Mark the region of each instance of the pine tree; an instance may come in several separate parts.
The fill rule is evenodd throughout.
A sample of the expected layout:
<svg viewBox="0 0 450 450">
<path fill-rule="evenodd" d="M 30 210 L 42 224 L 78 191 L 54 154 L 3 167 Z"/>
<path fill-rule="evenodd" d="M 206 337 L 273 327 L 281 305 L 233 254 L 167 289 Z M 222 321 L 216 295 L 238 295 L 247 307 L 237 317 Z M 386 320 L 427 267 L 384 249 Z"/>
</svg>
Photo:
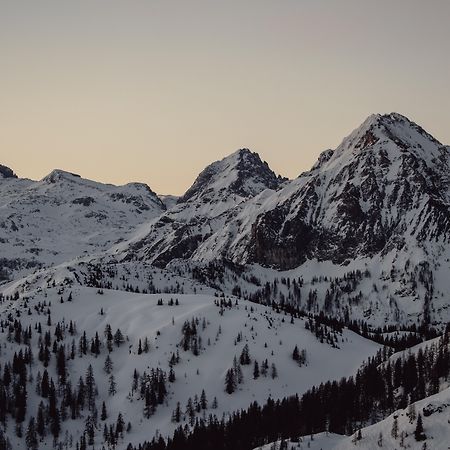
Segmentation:
<svg viewBox="0 0 450 450">
<path fill-rule="evenodd" d="M 259 365 L 257 361 L 257 360 L 254 361 L 253 378 L 255 379 L 259 378 Z"/>
<path fill-rule="evenodd" d="M 122 414 L 123 413 L 119 412 L 116 424 L 116 433 L 120 434 L 123 433 L 125 425 Z"/>
<path fill-rule="evenodd" d="M 426 439 L 426 435 L 425 435 L 422 421 L 422 417 L 420 413 L 419 413 L 417 417 L 416 427 L 414 433 L 414 434 L 416 441 L 421 441 Z"/>
<path fill-rule="evenodd" d="M 66 382 L 66 377 L 67 373 L 66 368 L 66 357 L 63 344 L 61 345 L 58 350 L 56 360 L 57 372 L 59 379 L 60 383 L 64 385 Z"/>
<path fill-rule="evenodd" d="M 229 369 L 226 374 L 225 381 L 225 390 L 228 394 L 232 394 L 235 390 L 236 387 L 235 382 L 235 378 L 233 369 Z"/>
<path fill-rule="evenodd" d="M 416 412 L 415 405 L 414 403 L 410 403 L 408 409 L 408 411 L 407 416 L 408 414 L 410 424 L 411 424 L 415 421 L 417 417 Z"/>
<path fill-rule="evenodd" d="M 110 396 L 114 396 L 117 392 L 115 378 L 113 374 L 112 373 L 109 377 L 109 387 L 108 392 Z"/>
<path fill-rule="evenodd" d="M 181 421 L 181 417 L 182 413 L 181 411 L 180 402 L 177 402 L 176 408 L 173 412 L 172 417 L 172 421 L 178 423 Z"/>
<path fill-rule="evenodd" d="M 115 343 L 117 347 L 121 347 L 120 346 L 125 340 L 123 335 L 120 329 L 117 329 L 116 333 L 114 335 L 114 343 Z"/>
<path fill-rule="evenodd" d="M 89 365 L 86 373 L 85 380 L 86 391 L 88 400 L 88 406 L 91 411 L 94 409 L 95 401 L 96 389 L 96 385 L 93 370 L 92 365 Z"/>
<path fill-rule="evenodd" d="M 103 422 L 104 421 L 106 420 L 108 416 L 107 415 L 106 405 L 104 401 L 103 401 L 102 405 L 102 409 L 100 418 Z"/>
<path fill-rule="evenodd" d="M 208 403 L 205 391 L 203 388 L 200 399 L 200 403 L 201 409 L 206 410 L 207 408 Z"/>
<path fill-rule="evenodd" d="M 149 342 L 147 337 L 146 336 L 144 340 L 143 351 L 144 353 L 148 353 L 150 349 L 150 347 Z"/>
<path fill-rule="evenodd" d="M 278 377 L 278 374 L 276 366 L 274 363 L 272 363 L 271 368 L 271 378 L 274 379 Z"/>
<path fill-rule="evenodd" d="M 109 353 L 106 357 L 103 370 L 108 374 L 112 374 L 111 373 L 113 369 L 113 363 L 111 359 Z"/>
<path fill-rule="evenodd" d="M 292 358 L 294 361 L 298 362 L 300 358 L 300 355 L 299 350 L 297 346 L 298 345 L 296 345 L 293 351 Z"/>
<path fill-rule="evenodd" d="M 243 365 L 249 365 L 251 361 L 248 344 L 244 344 L 246 345 L 244 346 L 240 356 L 240 364 Z"/>
<path fill-rule="evenodd" d="M 394 418 L 391 430 L 391 436 L 395 439 L 399 438 L 398 437 L 399 428 L 398 424 L 398 420 L 397 416 L 394 416 Z"/>
<path fill-rule="evenodd" d="M 39 436 L 44 437 L 46 433 L 45 412 L 45 407 L 43 402 L 41 401 L 39 404 L 38 408 L 36 424 L 36 430 L 39 435 Z"/>
<path fill-rule="evenodd" d="M 29 423 L 26 433 L 25 438 L 26 444 L 29 450 L 37 450 L 38 448 L 38 441 L 35 424 L 35 420 L 34 417 L 31 417 Z"/>
</svg>

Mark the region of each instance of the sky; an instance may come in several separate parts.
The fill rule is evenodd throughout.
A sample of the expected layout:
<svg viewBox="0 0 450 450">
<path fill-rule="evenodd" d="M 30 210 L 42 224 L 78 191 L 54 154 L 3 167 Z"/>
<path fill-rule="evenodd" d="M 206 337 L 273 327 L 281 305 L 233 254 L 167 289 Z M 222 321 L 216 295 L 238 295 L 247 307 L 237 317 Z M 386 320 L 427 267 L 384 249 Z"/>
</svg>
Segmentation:
<svg viewBox="0 0 450 450">
<path fill-rule="evenodd" d="M 444 0 L 127 0 L 0 0 L 0 163 L 9 166 L 20 176 L 38 180 L 57 167 L 98 181 L 120 184 L 132 181 L 146 182 L 158 194 L 182 194 L 206 165 L 243 147 L 256 151 L 278 173 L 292 178 L 311 167 L 322 150 L 335 147 L 371 113 L 400 112 L 419 124 L 443 143 L 450 144 L 450 1 Z"/>
</svg>

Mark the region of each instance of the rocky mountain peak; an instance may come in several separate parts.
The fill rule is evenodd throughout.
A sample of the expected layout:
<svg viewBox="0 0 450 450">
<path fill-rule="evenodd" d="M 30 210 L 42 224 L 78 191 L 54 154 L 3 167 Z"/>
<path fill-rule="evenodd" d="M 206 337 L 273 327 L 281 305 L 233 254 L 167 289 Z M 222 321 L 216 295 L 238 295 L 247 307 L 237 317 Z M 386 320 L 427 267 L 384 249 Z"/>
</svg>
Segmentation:
<svg viewBox="0 0 450 450">
<path fill-rule="evenodd" d="M 334 152 L 330 161 L 335 161 L 343 156 L 346 157 L 356 156 L 367 151 L 384 151 L 388 153 L 395 153 L 398 155 L 402 153 L 409 153 L 415 157 L 426 159 L 428 166 L 440 157 L 442 144 L 436 139 L 421 127 L 403 115 L 394 112 L 389 114 L 374 114 L 370 116 L 356 129 L 348 136 L 341 143 Z"/>
<path fill-rule="evenodd" d="M 286 179 L 276 175 L 270 168 L 267 163 L 262 161 L 258 153 L 252 152 L 248 149 L 244 148 L 235 152 L 221 160 L 215 162 L 206 167 L 199 175 L 193 184 L 178 201 L 178 203 L 184 203 L 193 199 L 197 199 L 206 195 L 216 194 L 225 195 L 225 190 L 227 194 L 234 194 L 244 198 L 249 198 L 254 196 L 266 189 L 278 189 Z"/>
<path fill-rule="evenodd" d="M 77 174 L 69 172 L 59 169 L 55 169 L 46 176 L 40 181 L 42 181 L 49 184 L 54 184 L 58 182 L 66 180 L 67 181 L 74 181 L 74 179 L 81 179 L 81 176 Z"/>
<path fill-rule="evenodd" d="M 13 171 L 13 170 L 6 166 L 0 164 L 0 178 L 18 178 L 16 174 Z"/>
</svg>

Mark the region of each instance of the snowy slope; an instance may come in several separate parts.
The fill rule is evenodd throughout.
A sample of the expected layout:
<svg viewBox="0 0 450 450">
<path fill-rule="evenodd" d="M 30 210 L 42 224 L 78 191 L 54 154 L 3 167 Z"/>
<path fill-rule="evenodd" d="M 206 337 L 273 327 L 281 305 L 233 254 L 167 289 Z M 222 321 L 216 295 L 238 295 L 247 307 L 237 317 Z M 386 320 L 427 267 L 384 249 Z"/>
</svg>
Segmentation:
<svg viewBox="0 0 450 450">
<path fill-rule="evenodd" d="M 116 243 L 129 237 L 138 226 L 161 214 L 165 209 L 164 205 L 148 186 L 140 183 L 131 183 L 124 186 L 107 185 L 84 179 L 77 175 L 59 170 L 55 170 L 40 181 L 9 177 L 0 179 L 0 232 L 1 254 L 0 280 L 11 278 L 15 273 L 24 274 L 42 266 L 46 267 L 63 262 L 76 257 L 103 252 Z"/>
<path fill-rule="evenodd" d="M 399 410 L 380 422 L 365 428 L 361 429 L 361 440 L 355 441 L 355 436 L 344 436 L 331 433 L 323 433 L 302 437 L 300 442 L 294 442 L 286 441 L 285 450 L 301 449 L 324 450 L 344 450 L 355 448 L 369 450 L 381 448 L 393 449 L 402 448 L 409 448 L 415 450 L 429 449 L 436 450 L 447 450 L 450 446 L 450 387 L 438 393 L 414 404 L 415 415 L 421 413 L 426 440 L 417 442 L 414 437 L 416 422 L 409 414 L 409 409 Z M 280 450 L 281 441 L 257 448 L 263 450 Z M 397 417 L 398 427 L 398 433 L 397 438 L 392 436 L 393 419 Z"/>
<path fill-rule="evenodd" d="M 276 269 L 271 279 L 291 276 L 300 277 L 309 282 L 315 277 L 333 279 L 353 270 L 371 273 L 365 283 L 346 297 L 362 296 L 357 305 L 344 301 L 344 305 L 335 307 L 333 313 L 342 316 L 346 313 L 344 306 L 350 306 L 352 318 L 364 318 L 383 326 L 386 321 L 415 323 L 422 322 L 442 323 L 450 319 L 448 297 L 450 288 L 446 274 L 450 269 L 450 225 L 449 150 L 417 125 L 401 115 L 395 113 L 387 115 L 373 115 L 347 137 L 337 149 L 324 151 L 313 168 L 277 191 L 265 191 L 246 202 L 240 210 L 234 210 L 234 218 L 223 223 L 221 227 L 201 242 L 189 258 L 200 265 L 222 259 L 248 267 L 256 264 L 255 273 L 259 265 Z M 334 289 L 328 280 L 319 290 L 318 305 L 322 309 L 326 290 Z"/>
<path fill-rule="evenodd" d="M 97 408 L 105 401 L 109 417 L 105 423 L 114 422 L 120 410 L 126 422 L 131 421 L 132 429 L 124 438 L 121 445 L 131 442 L 136 444 L 153 436 L 157 430 L 165 436 L 178 425 L 170 420 L 178 401 L 184 411 L 189 398 L 199 397 L 203 388 L 206 393 L 209 405 L 205 413 L 220 416 L 246 406 L 255 399 L 278 398 L 291 394 L 300 393 L 318 382 L 353 374 L 363 361 L 378 350 L 379 346 L 347 330 L 339 338 L 339 349 L 320 343 L 311 332 L 305 329 L 303 320 L 297 319 L 292 324 L 287 316 L 275 313 L 268 308 L 241 301 L 236 305 L 233 298 L 231 307 L 220 308 L 213 303 L 218 298 L 210 295 L 135 294 L 105 290 L 102 294 L 92 288 L 72 288 L 50 287 L 30 293 L 24 300 L 12 301 L 4 300 L 0 306 L 0 316 L 2 320 L 12 317 L 20 318 L 24 330 L 30 323 L 34 331 L 30 346 L 36 356 L 30 370 L 34 381 L 44 369 L 37 357 L 38 337 L 34 327 L 40 321 L 44 334 L 48 328 L 53 336 L 56 324 L 75 322 L 77 332 L 72 338 L 66 330 L 62 344 L 66 344 L 68 353 L 73 338 L 76 344 L 85 330 L 89 341 L 98 332 L 102 343 L 99 356 L 89 353 L 81 358 L 77 353 L 74 360 L 67 359 L 69 378 L 75 387 L 80 376 L 85 375 L 88 365 L 92 364 L 98 389 Z M 168 372 L 171 354 L 179 350 L 180 362 L 174 366 L 176 381 L 168 384 L 169 396 L 149 420 L 143 417 L 144 402 L 137 393 L 130 394 L 134 368 L 140 373 L 158 367 Z M 114 333 L 119 327 L 125 337 L 126 343 L 110 352 L 117 389 L 116 395 L 108 395 L 108 378 L 103 370 L 106 354 L 104 331 L 106 324 L 110 324 Z M 233 366 L 233 358 L 239 356 L 245 344 L 248 344 L 252 365 L 242 366 L 243 380 L 236 392 L 230 395 L 223 390 L 226 371 Z M 198 328 L 201 340 L 199 357 L 190 350 L 184 351 L 181 345 L 183 323 L 198 317 Z M 89 412 L 84 410 L 80 419 L 62 421 L 62 437 L 66 429 L 76 440 L 81 435 Z M 278 376 L 273 379 L 270 374 L 253 379 L 253 362 L 256 358 L 261 364 L 265 358 L 276 365 Z M 3 362 L 8 361 L 19 348 L 27 348 L 9 340 L 5 329 L 0 335 Z M 28 416 L 35 413 L 40 400 L 32 383 L 28 388 Z M 307 366 L 300 367 L 291 358 L 294 345 L 307 350 Z M 13 425 L 8 425 L 7 434 L 15 449 L 25 448 L 22 440 L 14 436 Z M 149 353 L 138 354 L 138 340 L 144 341 L 147 337 L 151 348 Z M 55 358 L 52 354 L 48 369 L 50 376 L 56 379 Z M 95 444 L 100 445 L 103 424 L 101 420 Z M 47 326 L 48 309 L 51 313 L 52 326 Z M 217 397 L 217 409 L 212 409 L 213 397 Z M 168 306 L 170 299 L 178 301 L 179 305 Z M 42 310 L 37 307 L 44 302 L 46 306 Z M 186 424 L 189 418 L 183 418 L 181 423 Z M 159 299 L 163 300 L 163 305 L 157 305 Z M 71 292 L 73 301 L 67 301 Z"/>
</svg>

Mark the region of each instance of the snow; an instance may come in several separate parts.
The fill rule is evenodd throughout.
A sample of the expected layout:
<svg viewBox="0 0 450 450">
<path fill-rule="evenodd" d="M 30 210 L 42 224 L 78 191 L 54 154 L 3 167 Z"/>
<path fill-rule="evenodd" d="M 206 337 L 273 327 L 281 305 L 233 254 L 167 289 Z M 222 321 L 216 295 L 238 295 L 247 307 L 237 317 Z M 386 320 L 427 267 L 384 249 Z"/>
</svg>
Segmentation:
<svg viewBox="0 0 450 450">
<path fill-rule="evenodd" d="M 204 388 L 210 403 L 215 395 L 218 400 L 218 410 L 207 410 L 219 416 L 247 406 L 254 400 L 262 401 L 270 396 L 275 399 L 296 393 L 300 394 L 315 384 L 353 374 L 365 359 L 375 354 L 380 346 L 345 329 L 339 343 L 340 350 L 319 342 L 304 326 L 303 320 L 297 319 L 291 325 L 289 317 L 276 313 L 265 307 L 244 301 L 220 314 L 220 308 L 213 303 L 216 297 L 209 295 L 185 295 L 165 294 L 147 295 L 105 290 L 101 296 L 96 289 L 83 287 L 66 288 L 62 294 L 56 286 L 28 293 L 32 316 L 23 314 L 21 318 L 24 325 L 41 321 L 45 330 L 46 315 L 38 317 L 32 307 L 40 301 L 51 301 L 52 322 L 75 320 L 78 332 L 77 341 L 83 330 L 87 330 L 89 340 L 97 331 L 102 339 L 105 325 L 109 323 L 114 331 L 119 327 L 126 337 L 126 344 L 111 353 L 118 390 L 116 396 L 108 397 L 106 380 L 102 369 L 106 353 L 105 346 L 97 359 L 93 354 L 68 362 L 70 377 L 74 386 L 80 375 L 84 375 L 88 365 L 92 363 L 99 390 L 100 399 L 105 399 L 113 421 L 121 410 L 126 422 L 131 421 L 133 429 L 126 439 L 137 444 L 158 431 L 164 435 L 170 434 L 177 424 L 171 423 L 171 414 L 179 400 L 183 410 L 189 397 L 199 396 Z M 158 408 L 155 415 L 148 420 L 143 417 L 143 402 L 134 397 L 133 402 L 128 399 L 134 368 L 141 372 L 158 367 L 168 371 L 170 354 L 179 350 L 182 361 L 174 367 L 177 379 L 171 386 L 168 402 Z M 249 345 L 250 355 L 261 363 L 264 358 L 276 364 L 279 378 L 261 377 L 254 381 L 252 375 L 253 365 L 243 366 L 244 382 L 234 394 L 230 395 L 224 391 L 225 372 L 232 366 L 234 356 L 239 357 L 245 343 Z M 180 349 L 181 328 L 185 320 L 192 320 L 193 316 L 206 321 L 206 329 L 200 332 L 205 350 L 198 356 Z M 307 349 L 308 366 L 298 367 L 291 357 L 294 345 Z M 0 305 L 0 313 L 3 318 L 10 312 L 23 310 L 23 302 L 8 301 Z M 150 340 L 150 353 L 137 355 L 137 342 L 146 337 Z M 80 421 L 64 422 L 64 428 L 75 434 L 80 432 L 82 425 Z M 29 411 L 35 414 L 39 397 L 29 388 Z M 0 338 L 6 346 L 2 353 L 5 358 L 16 346 L 6 343 L 6 334 L 0 334 Z M 59 303 L 60 296 L 67 298 L 69 292 L 73 293 L 73 302 Z M 179 306 L 168 306 L 170 298 L 179 300 Z M 243 341 L 234 343 L 240 331 Z M 49 370 L 54 371 L 54 361 L 52 357 Z M 157 306 L 158 299 L 163 299 L 164 306 Z M 36 364 L 32 370 L 35 378 L 38 368 Z M 22 444 L 16 443 L 14 448 L 20 449 Z"/>
<path fill-rule="evenodd" d="M 46 316 L 32 308 L 39 302 L 51 301 L 52 322 L 75 320 L 79 334 L 85 329 L 90 339 L 97 331 L 102 338 L 107 323 L 127 336 L 127 343 L 111 353 L 119 392 L 109 397 L 103 368 L 106 348 L 98 358 L 91 354 L 68 362 L 73 385 L 92 363 L 99 388 L 99 399 L 105 399 L 112 423 L 120 410 L 133 427 L 125 440 L 138 445 L 158 431 L 167 437 L 178 424 L 171 423 L 171 414 L 179 400 L 184 411 L 187 401 L 205 389 L 210 405 L 216 395 L 219 408 L 205 411 L 221 417 L 257 401 L 302 393 L 321 382 L 353 375 L 363 362 L 378 351 L 379 346 L 345 329 L 336 348 L 321 343 L 306 329 L 303 318 L 290 323 L 290 317 L 230 295 L 237 284 L 245 298 L 277 279 L 302 280 L 300 307 L 304 307 L 309 291 L 317 291 L 316 313 L 323 308 L 326 292 L 357 270 L 364 274 L 351 292 L 340 292 L 340 306 L 333 306 L 329 315 L 363 320 L 374 326 L 419 324 L 423 321 L 425 300 L 429 293 L 431 323 L 439 328 L 450 319 L 449 288 L 450 253 L 448 229 L 450 196 L 448 171 L 450 150 L 400 114 L 371 115 L 334 150 L 325 150 L 311 170 L 290 181 L 277 177 L 257 155 L 244 148 L 206 168 L 183 197 L 156 195 L 146 184 L 138 183 L 116 186 L 84 179 L 78 175 L 57 168 L 40 181 L 5 177 L 6 170 L 0 165 L 0 293 L 10 296 L 18 292 L 21 300 L 0 302 L 0 316 L 4 321 L 10 313 L 33 327 L 39 320 L 45 329 Z M 353 186 L 359 190 L 358 204 L 363 214 L 374 216 L 374 230 L 396 229 L 381 252 L 367 255 L 357 245 L 351 258 L 341 263 L 312 254 L 294 269 L 281 271 L 259 265 L 252 258 L 252 242 L 255 228 L 268 213 L 282 214 L 283 222 L 267 232 L 277 233 L 299 217 L 312 226 L 330 227 L 338 237 L 361 230 L 342 221 L 342 207 L 346 205 L 346 192 Z M 170 355 L 178 350 L 181 357 L 168 399 L 149 420 L 143 418 L 143 401 L 130 393 L 131 379 L 135 367 L 141 372 L 158 367 L 168 371 Z M 418 411 L 431 404 L 443 410 L 423 418 L 428 448 L 448 449 L 450 391 L 446 386 L 439 394 L 415 404 Z M 232 396 L 224 392 L 224 376 L 244 347 L 248 343 L 252 360 L 275 362 L 279 377 L 252 378 L 252 366 L 243 367 L 244 381 Z M 208 324 L 201 334 L 204 348 L 198 357 L 180 348 L 182 322 L 196 317 Z M 364 429 L 357 447 L 375 449 L 381 431 L 386 449 L 399 447 L 390 435 L 393 415 Z M 323 433 L 294 444 L 294 448 L 341 450 L 354 447 L 351 437 Z M 243 266 L 236 272 L 222 264 L 223 276 L 203 283 L 193 279 L 193 270 L 224 259 Z M 103 281 L 116 290 L 99 290 L 85 286 L 94 267 L 100 267 L 106 273 Z M 412 439 L 412 428 L 405 411 L 397 411 L 400 429 L 409 433 L 404 442 L 412 448 L 423 448 Z M 2 359 L 10 359 L 18 347 L 0 333 Z M 295 345 L 307 351 L 308 364 L 300 368 L 290 357 Z M 85 426 L 82 419 L 64 422 L 63 429 L 78 438 Z M 148 337 L 151 353 L 137 355 L 137 342 Z M 29 389 L 29 414 L 36 414 L 38 398 L 33 389 Z M 289 287 L 279 282 L 275 301 L 289 296 Z M 234 306 L 222 309 L 213 303 L 223 294 Z M 8 435 L 17 449 L 25 448 L 9 427 Z M 165 292 L 152 294 L 124 292 L 128 288 Z M 38 362 L 32 368 L 34 378 L 42 368 Z M 329 242 L 330 253 L 339 247 L 339 242 Z M 60 303 L 71 291 L 74 301 Z M 432 278 L 432 291 L 421 277 Z M 169 299 L 178 300 L 179 306 L 168 306 Z M 361 300 L 355 303 L 351 298 L 361 292 Z M 415 353 L 429 342 L 408 350 Z M 32 346 L 36 354 L 37 338 L 34 334 Z M 55 376 L 53 356 L 49 371 Z M 380 197 L 370 194 L 374 185 Z"/>
<path fill-rule="evenodd" d="M 353 448 L 371 450 L 381 448 L 393 449 L 402 448 L 409 448 L 413 450 L 422 450 L 425 442 L 428 450 L 447 450 L 450 446 L 450 387 L 439 393 L 415 403 L 416 414 L 421 413 L 426 440 L 418 442 L 414 439 L 415 421 L 410 420 L 407 409 L 397 411 L 385 419 L 373 425 L 361 429 L 362 439 L 355 442 L 354 436 L 343 436 L 330 433 L 322 433 L 303 437 L 300 443 L 289 443 L 288 449 L 347 450 Z M 399 428 L 397 440 L 391 434 L 394 417 L 397 417 Z M 429 417 L 424 414 L 424 409 L 435 410 Z M 272 443 L 258 449 L 271 450 Z M 402 432 L 404 433 L 403 445 L 400 444 Z M 382 439 L 382 446 L 378 445 L 381 433 Z"/>
<path fill-rule="evenodd" d="M 0 227 L 1 257 L 11 260 L 22 260 L 17 269 L 13 269 L 11 275 L 24 275 L 39 267 L 46 267 L 64 262 L 77 257 L 105 252 L 115 243 L 130 238 L 136 228 L 161 214 L 165 208 L 161 201 L 146 185 L 139 183 L 131 183 L 124 186 L 107 185 L 88 180 L 61 170 L 56 170 L 38 182 L 24 179 L 2 179 L 0 186 Z"/>
</svg>

